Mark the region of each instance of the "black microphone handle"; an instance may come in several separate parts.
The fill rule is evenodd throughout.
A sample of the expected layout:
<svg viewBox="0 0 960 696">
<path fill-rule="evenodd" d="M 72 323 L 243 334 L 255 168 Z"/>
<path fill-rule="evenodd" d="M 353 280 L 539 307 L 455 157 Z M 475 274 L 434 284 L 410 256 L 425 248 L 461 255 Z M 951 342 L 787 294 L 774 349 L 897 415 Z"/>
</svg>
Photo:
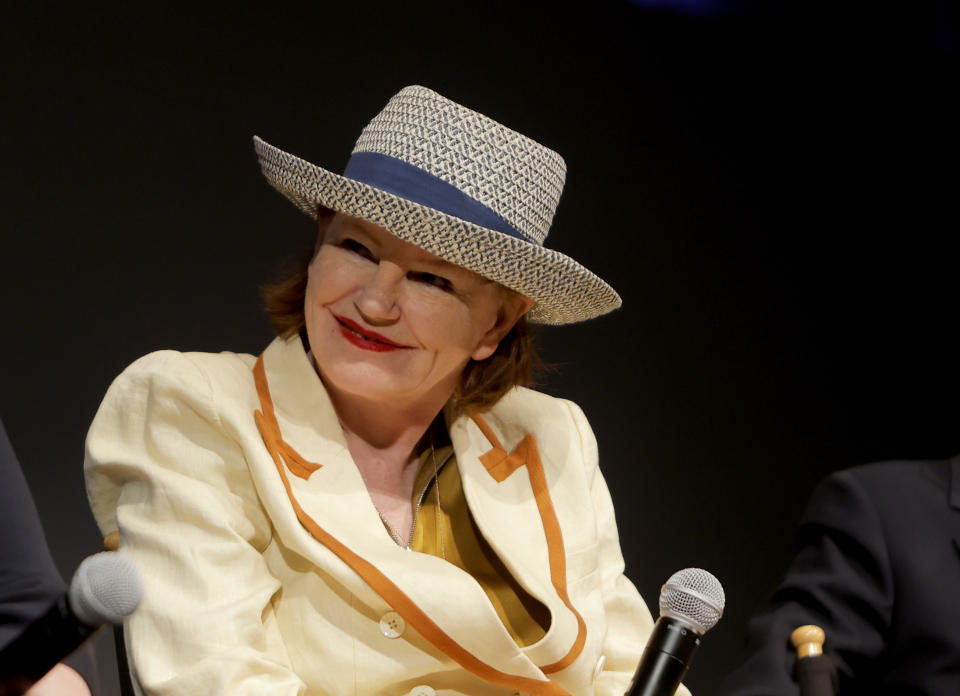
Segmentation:
<svg viewBox="0 0 960 696">
<path fill-rule="evenodd" d="M 667 616 L 661 616 L 656 623 L 654 629 L 642 655 L 631 689 L 626 696 L 674 696 L 700 642 L 700 635 L 685 623 Z"/>
<path fill-rule="evenodd" d="M 44 615 L 35 620 L 11 642 L 0 650 L 0 696 L 19 696 L 57 664 L 80 646 L 97 629 L 86 625 L 77 619 L 69 607 L 67 594 L 63 593 Z"/>
</svg>

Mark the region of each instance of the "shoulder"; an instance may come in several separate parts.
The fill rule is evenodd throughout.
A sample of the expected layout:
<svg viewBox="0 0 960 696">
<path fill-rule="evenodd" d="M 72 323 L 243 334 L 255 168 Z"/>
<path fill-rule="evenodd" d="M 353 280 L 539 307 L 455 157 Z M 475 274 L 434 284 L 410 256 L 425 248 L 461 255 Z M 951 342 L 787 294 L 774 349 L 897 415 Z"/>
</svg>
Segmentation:
<svg viewBox="0 0 960 696">
<path fill-rule="evenodd" d="M 212 353 L 198 352 L 184 352 L 173 350 L 159 350 L 138 358 L 123 370 L 114 382 L 122 382 L 150 383 L 157 382 L 182 383 L 186 389 L 198 389 L 208 382 L 228 382 L 241 377 L 247 379 L 255 360 L 254 356 L 229 352 Z M 201 378 L 201 384 L 196 383 L 197 378 Z"/>
<path fill-rule="evenodd" d="M 852 497 L 861 498 L 879 509 L 894 508 L 900 510 L 915 504 L 922 505 L 942 499 L 946 503 L 946 493 L 950 485 L 951 460 L 894 460 L 874 462 L 845 469 L 832 473 L 823 480 L 812 497 L 813 501 L 823 499 L 838 504 Z"/>
<path fill-rule="evenodd" d="M 247 392 L 256 395 L 251 374 L 252 357 L 230 353 L 184 353 L 171 350 L 155 351 L 135 360 L 113 381 L 101 403 L 86 435 L 84 466 L 88 496 L 93 512 L 105 536 L 117 530 L 117 509 L 125 489 L 130 500 L 140 499 L 146 490 L 161 488 L 170 496 L 174 489 L 185 495 L 188 487 L 194 495 L 204 484 L 212 490 L 230 481 L 233 490 L 248 491 L 246 467 L 239 453 L 238 430 L 233 424 L 232 409 L 244 408 L 250 397 L 236 398 Z M 245 379 L 251 386 L 240 386 Z"/>
<path fill-rule="evenodd" d="M 502 398 L 491 408 L 490 413 L 501 414 L 506 416 L 534 422 L 538 420 L 553 421 L 558 419 L 567 420 L 581 418 L 585 419 L 582 409 L 573 401 L 556 397 L 526 387 L 515 387 Z"/>
<path fill-rule="evenodd" d="M 172 350 L 159 350 L 140 357 L 129 365 L 113 380 L 100 407 L 101 412 L 113 405 L 125 408 L 134 403 L 162 400 L 171 400 L 212 405 L 226 396 L 231 397 L 242 391 L 251 391 L 253 387 L 252 367 L 255 360 L 254 356 L 227 352 L 218 353 L 184 352 Z"/>
<path fill-rule="evenodd" d="M 951 460 L 943 459 L 934 460 L 891 460 L 862 465 L 845 470 L 849 477 L 877 494 L 887 491 L 902 493 L 905 487 L 910 489 L 933 488 L 946 489 L 949 485 Z"/>
<path fill-rule="evenodd" d="M 107 460 L 119 455 L 119 450 L 144 447 L 161 439 L 166 442 L 176 439 L 178 434 L 213 429 L 223 431 L 235 403 L 249 404 L 256 396 L 251 369 L 252 356 L 229 353 L 186 353 L 170 350 L 161 350 L 146 355 L 134 361 L 113 380 L 101 402 L 87 434 L 86 445 L 88 461 Z"/>
<path fill-rule="evenodd" d="M 799 532 L 799 539 L 818 538 L 823 534 L 830 534 L 847 543 L 854 540 L 880 554 L 914 553 L 916 542 L 927 531 L 933 533 L 950 528 L 956 511 L 950 506 L 950 460 L 902 460 L 877 462 L 837 471 L 825 478 L 811 496 Z"/>
<path fill-rule="evenodd" d="M 515 432 L 519 437 L 531 432 L 536 437 L 546 437 L 557 436 L 563 433 L 571 433 L 592 439 L 593 435 L 586 417 L 581 408 L 572 401 L 556 397 L 524 387 L 516 387 L 499 400 L 490 410 L 482 415 L 484 419 L 497 425 L 506 433 Z"/>
<path fill-rule="evenodd" d="M 228 352 L 212 353 L 160 350 L 146 355 L 134 361 L 117 376 L 108 389 L 97 411 L 87 436 L 88 448 L 99 439 L 111 442 L 142 437 L 147 430 L 159 428 L 166 435 L 172 434 L 170 428 L 184 429 L 189 422 L 194 431 L 201 421 L 236 440 L 240 428 L 236 423 L 252 423 L 250 415 L 258 406 L 256 387 L 252 369 L 256 359 L 253 355 Z"/>
</svg>

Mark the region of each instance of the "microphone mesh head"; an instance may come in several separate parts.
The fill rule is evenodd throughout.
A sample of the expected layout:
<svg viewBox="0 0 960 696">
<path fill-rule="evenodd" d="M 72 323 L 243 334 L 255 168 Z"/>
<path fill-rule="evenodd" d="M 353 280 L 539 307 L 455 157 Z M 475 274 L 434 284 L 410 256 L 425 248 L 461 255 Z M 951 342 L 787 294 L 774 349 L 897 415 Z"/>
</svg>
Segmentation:
<svg viewBox="0 0 960 696">
<path fill-rule="evenodd" d="M 659 599 L 660 614 L 672 617 L 691 624 L 702 634 L 714 627 L 723 614 L 725 599 L 723 588 L 717 578 L 707 571 L 697 568 L 687 568 L 673 574 L 662 587 Z"/>
<path fill-rule="evenodd" d="M 78 567 L 71 581 L 68 593 L 70 607 L 79 620 L 91 627 L 99 626 L 105 623 L 117 624 L 136 609 L 142 597 L 142 581 L 136 568 L 130 561 L 114 552 L 102 552 L 86 558 Z"/>
</svg>

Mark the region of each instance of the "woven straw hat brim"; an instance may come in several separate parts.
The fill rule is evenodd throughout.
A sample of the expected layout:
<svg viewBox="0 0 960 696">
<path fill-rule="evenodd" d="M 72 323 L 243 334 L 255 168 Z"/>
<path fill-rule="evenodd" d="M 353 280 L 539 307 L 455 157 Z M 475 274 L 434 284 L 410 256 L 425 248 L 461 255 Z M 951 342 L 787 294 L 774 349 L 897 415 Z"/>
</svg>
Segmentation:
<svg viewBox="0 0 960 696">
<path fill-rule="evenodd" d="M 532 322 L 557 325 L 579 322 L 608 313 L 621 305 L 621 298 L 611 286 L 573 259 L 557 251 L 486 228 L 327 170 L 273 146 L 258 137 L 253 138 L 263 174 L 271 185 L 307 214 L 316 218 L 318 205 L 368 221 L 386 229 L 396 236 L 449 262 L 468 269 L 533 299 L 537 303 L 526 316 Z"/>
</svg>

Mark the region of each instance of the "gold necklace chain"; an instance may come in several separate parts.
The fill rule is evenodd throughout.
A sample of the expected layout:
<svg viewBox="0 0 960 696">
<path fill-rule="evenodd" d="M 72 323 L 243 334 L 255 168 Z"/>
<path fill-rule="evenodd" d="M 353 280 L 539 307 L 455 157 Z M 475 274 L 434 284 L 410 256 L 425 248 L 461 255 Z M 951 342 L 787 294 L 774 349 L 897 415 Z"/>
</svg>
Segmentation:
<svg viewBox="0 0 960 696">
<path fill-rule="evenodd" d="M 409 544 L 404 541 L 388 521 L 379 508 L 374 505 L 382 522 L 390 535 L 396 544 L 408 550 L 410 549 Z"/>
<path fill-rule="evenodd" d="M 431 455 L 434 471 L 434 485 L 436 492 L 437 503 L 436 508 L 436 533 L 440 543 L 441 557 L 446 560 L 444 541 L 442 530 L 441 509 L 441 499 L 438 467 L 436 459 L 436 452 L 434 443 L 432 429 L 430 436 L 431 450 Z"/>
</svg>

